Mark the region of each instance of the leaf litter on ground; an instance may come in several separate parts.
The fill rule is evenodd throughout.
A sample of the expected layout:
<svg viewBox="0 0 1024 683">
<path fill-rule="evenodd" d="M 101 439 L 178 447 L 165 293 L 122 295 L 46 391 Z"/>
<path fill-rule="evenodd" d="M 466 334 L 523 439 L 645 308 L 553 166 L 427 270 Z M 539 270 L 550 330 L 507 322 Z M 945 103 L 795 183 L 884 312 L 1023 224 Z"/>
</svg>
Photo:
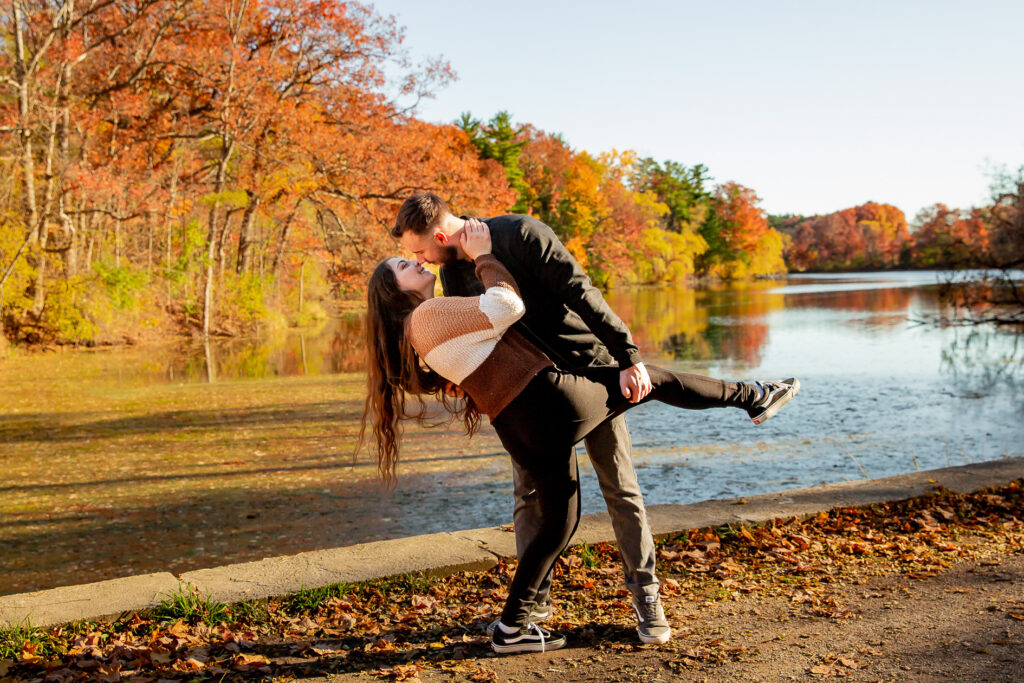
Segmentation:
<svg viewBox="0 0 1024 683">
<path fill-rule="evenodd" d="M 112 624 L 82 622 L 33 631 L 10 631 L 0 635 L 0 681 L 153 680 L 177 678 L 235 680 L 312 675 L 325 672 L 368 671 L 385 680 L 416 681 L 425 670 L 434 669 L 476 681 L 497 680 L 487 664 L 491 654 L 484 627 L 500 611 L 516 563 L 503 561 L 489 572 L 461 573 L 443 578 L 401 577 L 338 588 L 345 592 L 302 606 L 286 597 L 266 601 L 264 612 L 230 605 L 228 618 L 211 626 L 198 619 L 159 620 L 150 613 L 128 613 Z M 968 495 L 942 490 L 900 502 L 830 510 L 806 519 L 777 519 L 761 525 L 697 529 L 658 544 L 663 601 L 675 620 L 676 637 L 662 648 L 670 671 L 722 665 L 751 653 L 726 635 L 710 637 L 687 628 L 688 617 L 751 594 L 787 598 L 792 614 L 835 621 L 857 618 L 855 612 L 839 598 L 840 588 L 863 583 L 869 577 L 897 574 L 916 581 L 934 577 L 958 562 L 981 557 L 983 552 L 1024 553 L 1024 481 Z M 594 651 L 613 653 L 655 648 L 636 642 L 628 592 L 622 583 L 618 552 L 612 544 L 572 548 L 557 564 L 553 596 L 556 612 L 547 624 Z M 806 670 L 815 677 L 847 676 L 880 653 L 868 649 L 858 655 L 829 655 Z M 1012 601 L 987 607 L 1005 613 L 1008 620 L 1024 620 L 1024 602 Z M 865 599 L 897 599 L 877 591 Z"/>
</svg>

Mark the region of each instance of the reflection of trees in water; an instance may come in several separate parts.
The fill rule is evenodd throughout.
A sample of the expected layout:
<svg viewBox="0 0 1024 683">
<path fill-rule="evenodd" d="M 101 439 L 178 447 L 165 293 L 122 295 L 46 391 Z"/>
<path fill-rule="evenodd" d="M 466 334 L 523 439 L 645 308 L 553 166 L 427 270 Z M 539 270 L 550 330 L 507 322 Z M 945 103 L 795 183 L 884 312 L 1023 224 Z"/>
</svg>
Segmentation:
<svg viewBox="0 0 1024 683">
<path fill-rule="evenodd" d="M 954 338 L 942 352 L 942 372 L 948 375 L 956 391 L 979 396 L 988 395 L 1001 386 L 1016 391 L 1024 388 L 1024 335 L 985 328 L 968 330 L 957 330 Z"/>
<path fill-rule="evenodd" d="M 331 339 L 330 350 L 330 356 L 332 364 L 332 372 L 359 372 L 365 370 L 365 356 L 364 315 L 352 315 L 341 319 Z"/>
<path fill-rule="evenodd" d="M 747 364 L 756 365 L 761 363 L 761 352 L 768 339 L 768 326 L 759 324 L 727 325 L 711 323 L 696 336 L 689 336 L 684 332 L 670 335 L 662 342 L 661 349 L 677 360 L 702 360 L 725 359 L 741 361 Z"/>
<path fill-rule="evenodd" d="M 166 375 L 169 380 L 199 380 L 273 377 L 278 376 L 319 375 L 363 371 L 364 365 L 363 316 L 352 315 L 330 321 L 321 329 L 293 330 L 269 334 L 259 338 L 219 340 L 208 345 L 189 347 L 171 355 L 166 364 Z"/>
<path fill-rule="evenodd" d="M 759 364 L 769 336 L 769 326 L 764 322 L 767 315 L 784 308 L 849 310 L 888 313 L 932 306 L 933 294 L 916 288 L 887 288 L 784 295 L 764 291 L 778 286 L 778 282 L 757 282 L 738 287 L 719 287 L 708 290 L 666 288 L 614 291 L 606 296 L 612 308 L 630 328 L 637 344 L 647 353 L 682 360 L 698 361 L 727 359 L 753 365 Z M 364 371 L 363 315 L 355 314 L 328 321 L 321 330 L 291 330 L 255 339 L 221 340 L 211 346 L 212 375 L 218 379 L 331 374 Z M 188 349 L 168 361 L 170 379 L 206 380 L 208 374 L 207 357 L 201 345 Z M 891 317 L 879 321 L 883 324 L 905 325 L 904 318 Z"/>
<path fill-rule="evenodd" d="M 888 288 L 842 290 L 813 293 L 786 295 L 785 306 L 794 309 L 817 308 L 837 310 L 884 312 L 899 312 L 908 310 L 912 303 L 921 298 L 921 291 L 917 288 L 895 288 Z"/>
<path fill-rule="evenodd" d="M 642 349 L 661 352 L 675 359 L 702 360 L 725 358 L 756 364 L 760 362 L 761 352 L 768 339 L 768 326 L 760 321 L 767 314 L 783 307 L 784 297 L 726 289 L 710 292 L 680 289 L 647 289 L 609 294 L 609 303 L 632 331 L 634 339 Z M 715 314 L 739 321 L 735 324 L 715 323 Z"/>
</svg>

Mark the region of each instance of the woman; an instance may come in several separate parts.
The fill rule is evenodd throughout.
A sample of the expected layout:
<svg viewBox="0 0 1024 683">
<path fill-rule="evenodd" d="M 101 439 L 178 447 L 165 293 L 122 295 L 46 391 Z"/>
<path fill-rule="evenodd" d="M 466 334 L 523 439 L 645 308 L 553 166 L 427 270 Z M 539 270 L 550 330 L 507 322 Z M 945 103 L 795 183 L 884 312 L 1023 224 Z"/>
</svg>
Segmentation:
<svg viewBox="0 0 1024 683">
<path fill-rule="evenodd" d="M 573 446 L 601 423 L 635 405 L 621 395 L 617 367 L 599 367 L 569 373 L 556 368 L 549 358 L 510 326 L 524 314 L 523 302 L 509 272 L 490 253 L 490 237 L 486 224 L 470 221 L 460 237 L 462 249 L 476 263 L 476 274 L 487 289 L 482 296 L 433 298 L 435 276 L 413 261 L 393 257 L 377 265 L 368 287 L 367 345 L 369 352 L 368 391 L 362 429 L 370 420 L 377 443 L 378 466 L 384 481 L 393 482 L 398 459 L 399 421 L 404 418 L 423 418 L 422 394 L 434 394 L 451 412 L 462 415 L 469 434 L 476 430 L 480 414 L 486 414 L 510 456 L 535 479 L 543 520 L 541 530 L 522 554 L 499 622 L 492 635 L 492 649 L 503 653 L 563 648 L 566 639 L 528 622 L 538 588 L 575 531 L 579 518 L 579 483 Z M 648 366 L 653 389 L 641 403 L 654 399 L 682 408 L 743 407 L 757 424 L 771 416 L 799 390 L 799 381 L 747 383 L 730 382 Z M 467 399 L 457 407 L 444 389 L 449 381 L 459 386 Z M 407 393 L 420 398 L 420 411 L 410 411 L 405 402 Z"/>
</svg>

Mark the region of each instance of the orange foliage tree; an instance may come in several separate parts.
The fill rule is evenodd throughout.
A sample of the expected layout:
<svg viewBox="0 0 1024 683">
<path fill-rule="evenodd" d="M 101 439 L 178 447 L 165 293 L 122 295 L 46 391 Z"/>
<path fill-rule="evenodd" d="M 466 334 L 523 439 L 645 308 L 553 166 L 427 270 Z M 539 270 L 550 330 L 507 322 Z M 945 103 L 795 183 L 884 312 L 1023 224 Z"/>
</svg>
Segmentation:
<svg viewBox="0 0 1024 683">
<path fill-rule="evenodd" d="M 979 257 L 988 251 L 989 237 L 983 210 L 976 208 L 968 210 L 951 209 L 940 202 L 921 210 L 914 221 L 912 260 L 915 265 L 921 267 L 963 267 L 977 264 Z"/>
<path fill-rule="evenodd" d="M 901 210 L 892 205 L 869 202 L 862 205 L 801 221 L 791 230 L 791 242 L 786 251 L 786 257 L 792 268 L 799 270 L 849 270 L 861 268 L 890 268 L 908 261 L 911 241 L 905 216 Z"/>
<path fill-rule="evenodd" d="M 711 273 L 727 279 L 783 273 L 787 270 L 783 259 L 784 237 L 770 226 L 765 212 L 758 206 L 760 199 L 753 190 L 734 182 L 728 182 L 717 187 L 715 209 L 720 226 L 719 235 L 727 247 L 730 256 L 712 266 Z"/>
<path fill-rule="evenodd" d="M 386 230 L 400 201 L 417 188 L 433 189 L 467 211 L 500 211 L 514 199 L 494 163 L 481 162 L 462 130 L 415 120 L 414 103 L 454 78 L 448 64 L 437 60 L 413 67 L 401 47 L 402 31 L 393 18 L 378 16 L 369 5 L 341 0 L 253 0 L 244 4 L 218 0 L 142 0 L 135 3 L 46 3 L 38 7 L 12 0 L 13 13 L 3 17 L 5 34 L 16 37 L 0 55 L 0 70 L 20 95 L 0 101 L 0 120 L 20 132 L 7 147 L 19 190 L 8 194 L 0 234 L 0 275 L 16 294 L 0 301 L 0 312 L 24 323 L 24 313 L 34 314 L 33 329 L 49 324 L 74 341 L 94 341 L 97 292 L 126 281 L 151 283 L 161 307 L 179 322 L 209 332 L 236 330 L 241 306 L 258 315 L 266 301 L 293 299 L 311 273 L 327 271 L 342 290 L 357 289 L 369 264 L 396 248 Z M 54 292 L 52 305 L 46 303 L 47 255 L 57 253 L 70 286 Z M 61 317 L 76 318 L 76 325 L 59 327 Z M 83 293 L 72 301 L 63 291 Z"/>
</svg>

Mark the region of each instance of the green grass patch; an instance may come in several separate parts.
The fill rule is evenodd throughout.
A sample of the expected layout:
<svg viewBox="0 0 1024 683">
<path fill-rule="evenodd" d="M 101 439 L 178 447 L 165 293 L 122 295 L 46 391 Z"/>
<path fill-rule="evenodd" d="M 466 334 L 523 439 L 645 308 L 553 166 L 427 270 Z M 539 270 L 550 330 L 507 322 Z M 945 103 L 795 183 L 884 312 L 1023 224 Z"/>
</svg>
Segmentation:
<svg viewBox="0 0 1024 683">
<path fill-rule="evenodd" d="M 26 620 L 21 623 L 11 626 L 0 627 L 0 659 L 16 660 L 20 657 L 23 650 L 28 645 L 33 654 L 41 657 L 61 654 L 64 650 L 60 639 L 55 638 L 46 630 L 31 625 L 30 621 Z"/>
<path fill-rule="evenodd" d="M 283 600 L 283 604 L 288 613 L 309 614 L 315 613 L 322 604 L 333 598 L 351 593 L 351 587 L 344 583 L 334 583 L 323 587 L 307 589 L 303 588 L 298 591 L 287 596 Z"/>
<path fill-rule="evenodd" d="M 160 622 L 169 622 L 181 619 L 192 625 L 202 622 L 212 626 L 227 619 L 229 615 L 229 609 L 227 604 L 212 599 L 209 594 L 202 596 L 194 586 L 189 585 L 168 593 L 168 597 L 152 610 L 153 617 Z"/>
<path fill-rule="evenodd" d="M 268 621 L 270 617 L 266 601 L 246 601 L 230 605 L 230 612 L 231 616 L 234 620 L 250 624 L 259 624 Z"/>
<path fill-rule="evenodd" d="M 585 567 L 589 569 L 593 569 L 600 565 L 600 559 L 598 553 L 585 542 L 577 548 L 577 553 Z"/>
<path fill-rule="evenodd" d="M 402 594 L 425 593 L 438 583 L 437 577 L 429 577 L 421 572 L 417 572 L 368 582 L 362 585 L 357 593 L 365 597 L 374 593 L 393 594 L 397 593 Z"/>
</svg>

